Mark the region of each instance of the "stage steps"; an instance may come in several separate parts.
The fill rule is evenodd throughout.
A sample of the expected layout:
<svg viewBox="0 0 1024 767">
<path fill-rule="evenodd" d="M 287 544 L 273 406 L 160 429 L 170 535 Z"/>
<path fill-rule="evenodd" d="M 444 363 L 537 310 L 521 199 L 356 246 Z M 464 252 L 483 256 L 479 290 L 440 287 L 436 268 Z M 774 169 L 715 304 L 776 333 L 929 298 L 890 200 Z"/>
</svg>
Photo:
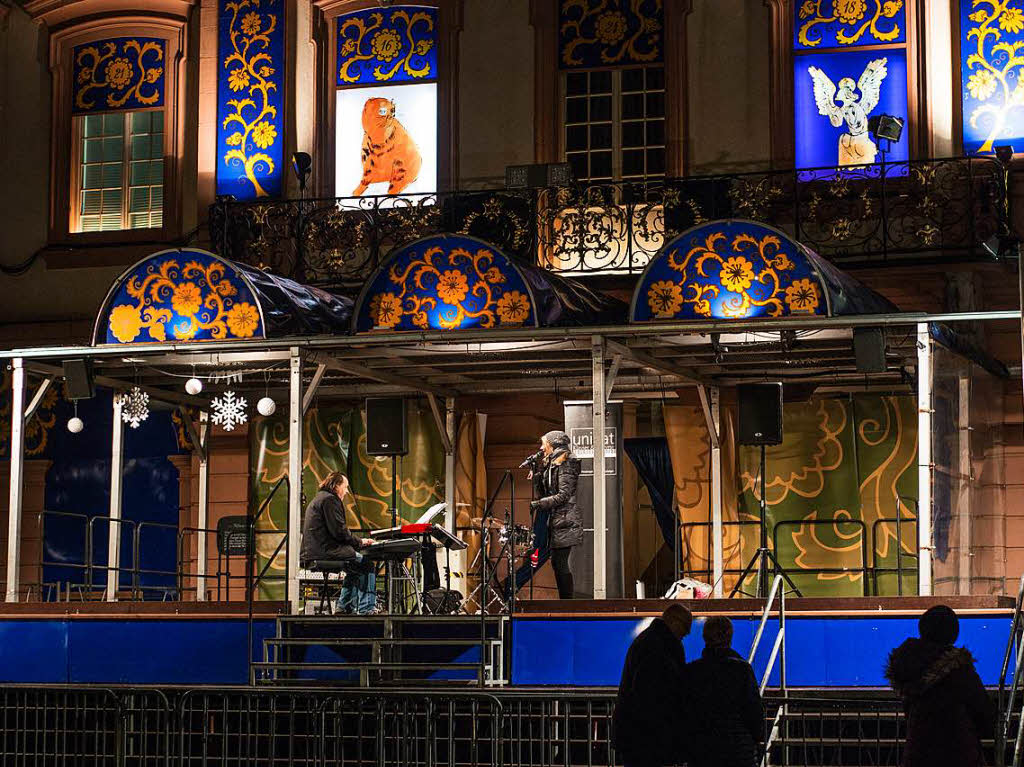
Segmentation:
<svg viewBox="0 0 1024 767">
<path fill-rule="evenodd" d="M 263 686 L 343 686 L 504 685 L 508 679 L 506 644 L 510 633 L 507 618 L 499 616 L 489 617 L 483 622 L 479 616 L 282 616 L 278 618 L 276 636 L 263 640 L 262 660 L 251 664 L 251 684 Z"/>
</svg>

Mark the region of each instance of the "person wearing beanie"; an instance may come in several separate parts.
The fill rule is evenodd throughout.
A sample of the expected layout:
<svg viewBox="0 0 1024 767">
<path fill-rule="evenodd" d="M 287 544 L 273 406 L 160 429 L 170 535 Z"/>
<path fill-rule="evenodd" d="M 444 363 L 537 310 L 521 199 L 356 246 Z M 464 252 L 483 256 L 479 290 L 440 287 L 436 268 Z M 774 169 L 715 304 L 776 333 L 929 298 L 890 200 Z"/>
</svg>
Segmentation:
<svg viewBox="0 0 1024 767">
<path fill-rule="evenodd" d="M 583 542 L 582 516 L 576 501 L 576 490 L 581 468 L 580 461 L 570 452 L 571 442 L 569 436 L 563 431 L 554 430 L 547 433 L 541 438 L 541 452 L 543 456 L 532 472 L 535 499 L 531 504 L 531 511 L 547 513 L 547 543 L 551 550 L 551 559 L 560 599 L 571 599 L 574 595 L 574 583 L 569 561 L 572 548 Z"/>
<path fill-rule="evenodd" d="M 690 767 L 754 767 L 758 762 L 759 747 L 764 735 L 765 719 L 758 684 L 751 666 L 731 648 L 733 629 L 730 619 L 724 616 L 714 616 L 706 620 L 703 629 L 705 647 L 701 656 L 686 667 L 683 682 L 689 698 L 687 729 L 690 746 Z"/>
<path fill-rule="evenodd" d="M 910 637 L 890 653 L 884 674 L 896 693 L 902 698 L 907 718 L 906 744 L 903 753 L 903 767 L 982 767 L 984 760 L 981 741 L 994 735 L 996 715 L 993 704 L 974 667 L 974 660 L 968 649 L 953 647 L 959 632 L 957 615 L 948 606 L 938 605 L 927 610 L 918 621 L 919 637 Z"/>
<path fill-rule="evenodd" d="M 673 603 L 632 641 L 626 655 L 612 721 L 612 739 L 617 761 L 627 767 L 660 767 L 685 763 L 687 756 L 686 742 L 684 735 L 684 716 L 687 706 L 686 692 L 683 680 L 686 659 L 681 639 L 690 633 L 692 614 L 683 604 Z"/>
</svg>

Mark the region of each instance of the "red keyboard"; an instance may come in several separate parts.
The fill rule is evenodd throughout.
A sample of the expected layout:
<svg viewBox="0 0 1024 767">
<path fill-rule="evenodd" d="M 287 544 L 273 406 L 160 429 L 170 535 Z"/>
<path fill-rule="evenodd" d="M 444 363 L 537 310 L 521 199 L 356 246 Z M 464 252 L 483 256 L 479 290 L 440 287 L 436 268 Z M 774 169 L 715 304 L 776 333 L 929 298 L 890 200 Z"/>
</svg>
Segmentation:
<svg viewBox="0 0 1024 767">
<path fill-rule="evenodd" d="M 448 549 L 457 550 L 466 549 L 468 544 L 453 535 L 446 529 L 438 525 L 430 523 L 413 523 L 385 529 L 370 531 L 370 537 L 376 540 L 387 540 L 407 538 L 421 538 L 427 535 Z"/>
</svg>

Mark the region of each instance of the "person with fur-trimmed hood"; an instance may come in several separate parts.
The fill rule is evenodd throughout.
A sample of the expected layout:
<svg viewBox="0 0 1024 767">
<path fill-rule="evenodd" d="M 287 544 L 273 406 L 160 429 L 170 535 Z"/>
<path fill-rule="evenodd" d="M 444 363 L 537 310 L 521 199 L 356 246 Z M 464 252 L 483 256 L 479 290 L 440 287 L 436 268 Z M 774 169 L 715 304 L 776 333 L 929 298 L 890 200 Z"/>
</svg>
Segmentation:
<svg viewBox="0 0 1024 767">
<path fill-rule="evenodd" d="M 951 608 L 940 604 L 926 611 L 919 620 L 920 638 L 909 638 L 889 654 L 885 677 L 903 700 L 907 717 L 907 734 L 902 767 L 982 767 L 984 763 L 981 740 L 993 735 L 996 715 L 993 705 L 974 667 L 974 659 L 967 649 L 952 646 L 959 634 L 958 618 Z"/>
<path fill-rule="evenodd" d="M 577 483 L 581 472 L 581 463 L 571 451 L 571 440 L 565 432 L 556 430 L 547 433 L 541 438 L 542 462 L 533 472 L 537 494 L 541 497 L 531 502 L 531 509 L 548 513 L 548 544 L 551 550 L 551 559 L 560 599 L 573 599 L 574 585 L 569 559 L 572 548 L 583 542 L 582 515 L 577 505 L 576 496 Z"/>
</svg>

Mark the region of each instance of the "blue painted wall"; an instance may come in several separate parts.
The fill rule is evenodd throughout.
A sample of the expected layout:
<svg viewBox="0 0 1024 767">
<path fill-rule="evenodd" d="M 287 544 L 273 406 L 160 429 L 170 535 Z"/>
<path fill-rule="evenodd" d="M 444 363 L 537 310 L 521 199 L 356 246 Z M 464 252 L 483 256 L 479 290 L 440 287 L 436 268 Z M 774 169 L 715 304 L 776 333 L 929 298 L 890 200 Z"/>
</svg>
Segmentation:
<svg viewBox="0 0 1024 767">
<path fill-rule="evenodd" d="M 617 686 L 627 649 L 633 638 L 647 625 L 647 619 L 540 620 L 519 618 L 513 625 L 513 684 L 535 685 Z M 882 669 L 889 652 L 909 636 L 917 636 L 917 617 L 887 618 L 873 616 L 850 618 L 791 618 L 787 620 L 787 682 L 793 686 L 835 686 L 886 687 Z M 967 646 L 977 659 L 977 668 L 986 684 L 997 684 L 1010 623 L 1009 616 L 961 616 L 959 645 Z M 734 619 L 734 648 L 746 656 L 758 623 L 752 619 Z M 759 679 L 763 673 L 776 634 L 777 624 L 767 625 L 754 666 Z M 703 619 L 696 619 L 691 634 L 682 641 L 688 660 L 698 658 L 703 648 L 702 631 Z M 778 684 L 777 669 L 770 684 Z"/>
<path fill-rule="evenodd" d="M 53 620 L 0 620 L 0 682 L 74 684 L 248 684 L 248 666 L 246 661 L 247 621 L 243 619 L 179 620 L 156 619 L 106 620 L 57 619 Z M 262 653 L 262 639 L 274 635 L 275 621 L 266 619 L 253 622 L 254 656 Z"/>
</svg>

